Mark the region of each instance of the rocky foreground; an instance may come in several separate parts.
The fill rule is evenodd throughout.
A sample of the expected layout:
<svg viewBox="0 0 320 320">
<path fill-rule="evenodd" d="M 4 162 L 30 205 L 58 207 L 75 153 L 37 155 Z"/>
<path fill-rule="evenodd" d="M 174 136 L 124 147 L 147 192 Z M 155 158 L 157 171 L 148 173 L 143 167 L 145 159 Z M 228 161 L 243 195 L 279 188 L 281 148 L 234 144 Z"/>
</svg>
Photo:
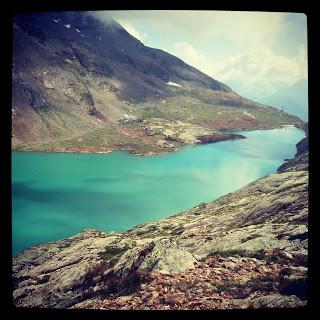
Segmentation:
<svg viewBox="0 0 320 320">
<path fill-rule="evenodd" d="M 211 203 L 202 203 L 191 209 L 161 221 L 140 225 L 123 233 L 107 233 L 97 230 L 86 230 L 73 237 L 27 249 L 13 258 L 14 305 L 20 307 L 110 309 L 228 309 L 302 307 L 307 304 L 308 216 L 308 143 L 305 139 L 297 145 L 298 151 L 295 158 L 288 161 L 278 169 L 277 173 L 266 176 L 230 194 L 224 196 Z"/>
</svg>

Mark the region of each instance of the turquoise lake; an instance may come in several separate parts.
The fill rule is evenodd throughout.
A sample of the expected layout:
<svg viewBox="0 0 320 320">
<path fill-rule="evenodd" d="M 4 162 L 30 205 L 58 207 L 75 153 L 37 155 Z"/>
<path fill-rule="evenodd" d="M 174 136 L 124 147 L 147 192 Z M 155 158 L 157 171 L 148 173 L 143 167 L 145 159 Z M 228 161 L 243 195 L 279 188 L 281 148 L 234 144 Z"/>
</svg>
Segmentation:
<svg viewBox="0 0 320 320">
<path fill-rule="evenodd" d="M 177 152 L 158 156 L 144 157 L 133 155 L 126 152 L 114 152 L 106 154 L 94 154 L 19 152 L 12 152 L 12 209 L 13 251 L 14 255 L 28 247 L 47 242 L 69 237 L 85 229 L 98 228 L 104 231 L 124 231 L 138 224 L 161 219 L 192 207 L 204 201 L 211 201 L 265 175 L 276 171 L 277 167 L 283 163 L 285 158 L 292 158 L 296 151 L 295 144 L 305 136 L 304 132 L 293 127 L 289 127 L 281 129 L 241 132 L 247 139 L 221 142 L 213 144 L 189 146 Z"/>
</svg>

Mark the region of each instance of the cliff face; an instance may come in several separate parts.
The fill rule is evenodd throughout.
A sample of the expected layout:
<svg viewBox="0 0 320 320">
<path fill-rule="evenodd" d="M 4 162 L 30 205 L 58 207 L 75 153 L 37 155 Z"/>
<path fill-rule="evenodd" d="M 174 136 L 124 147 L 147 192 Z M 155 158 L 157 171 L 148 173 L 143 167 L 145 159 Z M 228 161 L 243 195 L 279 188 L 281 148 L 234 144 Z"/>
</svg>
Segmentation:
<svg viewBox="0 0 320 320">
<path fill-rule="evenodd" d="M 107 233 L 97 230 L 86 230 L 70 238 L 42 245 L 28 249 L 13 258 L 14 305 L 18 306 L 31 307 L 120 309 L 206 309 L 294 307 L 304 306 L 307 302 L 308 218 L 308 152 L 305 142 L 300 142 L 296 157 L 279 168 L 278 173 L 268 175 L 230 194 L 224 196 L 211 203 L 202 203 L 191 209 L 163 220 L 138 226 L 123 233 Z"/>
<path fill-rule="evenodd" d="M 278 168 L 277 172 L 282 173 L 288 171 L 293 171 L 291 170 L 299 171 L 308 170 L 308 165 L 309 157 L 308 150 L 309 146 L 308 135 L 307 137 L 303 139 L 296 145 L 297 151 L 294 159 L 288 159 L 288 161 L 283 164 Z"/>
</svg>

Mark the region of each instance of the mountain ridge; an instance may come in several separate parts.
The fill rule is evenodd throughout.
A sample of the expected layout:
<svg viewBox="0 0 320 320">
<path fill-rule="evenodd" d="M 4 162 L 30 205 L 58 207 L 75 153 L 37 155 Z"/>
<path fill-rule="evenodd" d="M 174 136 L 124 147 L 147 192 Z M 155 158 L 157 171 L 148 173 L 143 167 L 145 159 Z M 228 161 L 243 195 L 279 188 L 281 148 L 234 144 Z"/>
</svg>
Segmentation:
<svg viewBox="0 0 320 320">
<path fill-rule="evenodd" d="M 303 122 L 298 118 L 242 97 L 227 86 L 203 73 L 174 56 L 159 49 L 149 48 L 132 36 L 114 20 L 106 25 L 86 13 L 48 13 L 20 14 L 15 16 L 13 25 L 12 144 L 14 150 L 33 151 L 49 151 L 106 152 L 116 150 L 123 150 L 144 155 L 163 153 L 176 150 L 189 143 L 201 143 L 196 128 L 202 127 L 201 136 L 216 136 L 224 130 L 259 129 L 280 127 L 287 124 L 301 126 Z M 193 137 L 186 142 L 176 138 L 183 129 L 183 124 L 187 124 L 189 135 Z M 158 125 L 165 129 L 153 135 L 145 134 L 149 127 Z M 163 133 L 167 127 L 175 133 L 169 137 Z M 171 82 L 180 86 L 170 85 Z"/>
<path fill-rule="evenodd" d="M 267 104 L 269 104 L 278 108 L 279 110 L 283 106 L 285 110 L 293 114 L 298 116 L 305 121 L 308 121 L 308 84 L 307 80 L 301 80 L 290 86 L 278 91 L 271 96 L 270 96 L 262 100 Z"/>
</svg>

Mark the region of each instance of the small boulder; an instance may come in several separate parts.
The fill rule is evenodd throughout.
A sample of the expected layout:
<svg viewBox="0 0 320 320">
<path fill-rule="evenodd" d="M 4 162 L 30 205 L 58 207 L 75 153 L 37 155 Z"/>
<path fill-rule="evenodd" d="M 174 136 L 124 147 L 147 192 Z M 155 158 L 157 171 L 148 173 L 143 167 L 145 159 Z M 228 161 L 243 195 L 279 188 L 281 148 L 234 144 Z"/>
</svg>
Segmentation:
<svg viewBox="0 0 320 320">
<path fill-rule="evenodd" d="M 171 234 L 174 235 L 179 235 L 183 233 L 185 229 L 183 228 L 185 227 L 180 226 L 179 227 L 175 227 L 177 228 L 172 229 Z"/>
<path fill-rule="evenodd" d="M 95 107 L 93 106 L 89 106 L 87 110 L 87 113 L 90 115 L 95 115 L 97 111 Z"/>
<path fill-rule="evenodd" d="M 205 202 L 203 202 L 199 204 L 198 207 L 199 209 L 203 209 L 207 207 L 207 203 Z"/>
<path fill-rule="evenodd" d="M 227 261 L 223 263 L 223 266 L 227 269 L 234 270 L 237 266 L 237 264 L 231 261 Z"/>
<path fill-rule="evenodd" d="M 188 269 L 193 269 L 197 261 L 193 255 L 189 252 L 179 247 L 175 241 L 170 239 L 161 239 L 155 243 L 153 250 L 146 256 L 144 260 L 141 264 L 139 268 L 140 271 L 149 271 L 162 273 L 169 274 L 169 273 L 182 272 Z"/>
<path fill-rule="evenodd" d="M 174 294 L 169 294 L 171 295 L 167 295 L 166 299 L 165 297 L 165 302 L 171 305 L 176 305 L 176 304 L 180 305 L 181 303 L 180 298 L 179 296 Z"/>
<path fill-rule="evenodd" d="M 293 259 L 293 255 L 290 253 L 284 250 L 278 248 L 275 248 L 268 250 L 266 253 L 267 256 L 271 256 L 280 258 L 288 260 L 292 260 Z"/>
</svg>

